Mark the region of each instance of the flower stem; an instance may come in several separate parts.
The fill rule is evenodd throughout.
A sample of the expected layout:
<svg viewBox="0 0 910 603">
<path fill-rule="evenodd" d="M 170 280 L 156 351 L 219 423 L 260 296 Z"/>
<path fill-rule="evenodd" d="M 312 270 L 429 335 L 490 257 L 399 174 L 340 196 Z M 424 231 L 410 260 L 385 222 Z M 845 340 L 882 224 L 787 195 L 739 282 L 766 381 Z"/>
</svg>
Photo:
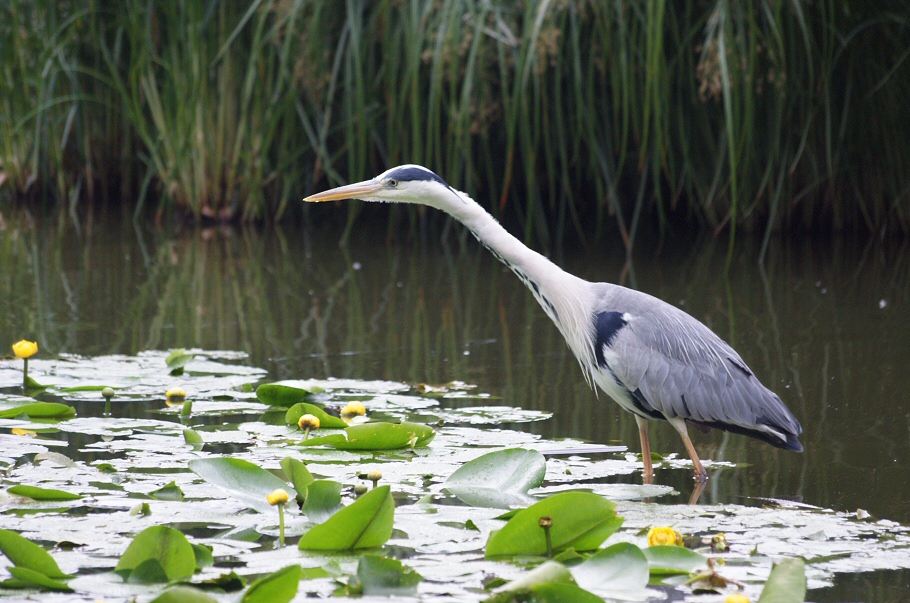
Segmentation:
<svg viewBox="0 0 910 603">
<path fill-rule="evenodd" d="M 308 440 L 310 432 L 310 429 L 308 428 L 306 429 L 305 430 L 305 435 L 304 439 L 305 441 Z"/>
<path fill-rule="evenodd" d="M 24 358 L 23 379 L 23 389 L 27 389 L 28 385 L 28 358 Z"/>
<path fill-rule="evenodd" d="M 284 508 L 284 503 L 280 503 L 278 506 L 279 516 L 279 545 L 284 547 L 285 541 L 285 531 Z"/>
</svg>

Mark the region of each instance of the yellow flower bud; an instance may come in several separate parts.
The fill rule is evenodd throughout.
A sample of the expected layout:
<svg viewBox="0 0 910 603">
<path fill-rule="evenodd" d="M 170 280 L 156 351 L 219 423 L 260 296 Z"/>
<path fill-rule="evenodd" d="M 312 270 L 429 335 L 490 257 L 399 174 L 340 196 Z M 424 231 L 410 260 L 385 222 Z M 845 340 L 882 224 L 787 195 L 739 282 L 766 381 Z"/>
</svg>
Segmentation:
<svg viewBox="0 0 910 603">
<path fill-rule="evenodd" d="M 725 599 L 725 603 L 750 603 L 749 598 L 741 594 L 736 593 L 730 595 Z"/>
<path fill-rule="evenodd" d="M 366 409 L 362 403 L 354 401 L 356 402 L 350 402 L 343 407 L 340 414 L 349 416 L 354 415 L 366 415 Z"/>
<path fill-rule="evenodd" d="M 682 546 L 682 539 L 681 535 L 670 527 L 659 527 L 650 529 L 647 535 L 648 546 Z"/>
<path fill-rule="evenodd" d="M 179 387 L 175 387 L 170 389 L 166 391 L 166 403 L 169 405 L 175 405 L 182 404 L 186 400 L 187 394 L 185 390 Z"/>
<path fill-rule="evenodd" d="M 374 481 L 378 481 L 383 478 L 382 477 L 382 473 L 380 471 L 376 470 L 371 470 L 367 475 L 367 479 L 376 482 Z"/>
<path fill-rule="evenodd" d="M 37 353 L 38 349 L 38 346 L 36 342 L 30 342 L 26 340 L 22 340 L 12 345 L 12 349 L 16 357 L 23 359 L 27 359 Z"/>
<path fill-rule="evenodd" d="M 284 504 L 289 500 L 289 496 L 287 492 L 283 489 L 280 488 L 275 490 L 270 494 L 266 497 L 269 504 L 273 506 L 277 504 Z"/>
<path fill-rule="evenodd" d="M 320 422 L 319 418 L 311 414 L 303 414 L 298 421 L 298 427 L 302 430 L 315 430 L 320 428 Z"/>
</svg>

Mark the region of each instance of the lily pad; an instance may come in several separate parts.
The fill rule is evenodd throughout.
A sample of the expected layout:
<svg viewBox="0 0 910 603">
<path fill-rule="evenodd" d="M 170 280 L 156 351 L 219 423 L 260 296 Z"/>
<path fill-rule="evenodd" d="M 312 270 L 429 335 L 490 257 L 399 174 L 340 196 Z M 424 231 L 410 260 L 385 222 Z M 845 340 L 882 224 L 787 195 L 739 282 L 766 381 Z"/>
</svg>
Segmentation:
<svg viewBox="0 0 910 603">
<path fill-rule="evenodd" d="M 276 406 L 289 408 L 313 395 L 324 391 L 321 387 L 315 386 L 308 388 L 297 386 L 284 385 L 280 383 L 262 384 L 256 390 L 256 397 L 262 402 L 271 406 Z"/>
<path fill-rule="evenodd" d="M 391 450 L 412 447 L 426 447 L 435 436 L 435 431 L 427 425 L 405 422 L 400 424 L 380 422 L 371 422 L 363 424 L 349 426 L 344 430 L 344 434 L 336 434 L 315 438 L 300 442 L 301 446 L 310 446 L 327 445 L 342 450 Z"/>
<path fill-rule="evenodd" d="M 679 546 L 649 546 L 642 551 L 648 562 L 651 575 L 663 575 L 686 574 L 705 568 L 707 563 L 706 557 L 692 550 Z"/>
<path fill-rule="evenodd" d="M 170 371 L 171 376 L 179 376 L 183 374 L 185 369 L 186 364 L 195 358 L 195 354 L 187 354 L 185 349 L 174 349 L 165 359 L 166 364 Z"/>
<path fill-rule="evenodd" d="M 324 480 L 315 480 L 308 487 L 305 501 L 301 510 L 313 522 L 320 523 L 326 520 L 342 508 L 341 495 L 342 484 L 334 481 Z"/>
<path fill-rule="evenodd" d="M 279 462 L 285 475 L 292 484 L 297 492 L 297 500 L 302 503 L 306 498 L 309 485 L 313 483 L 315 479 L 307 468 L 304 463 L 292 457 L 286 457 Z"/>
<path fill-rule="evenodd" d="M 53 579 L 66 579 L 71 577 L 61 571 L 53 557 L 43 548 L 17 533 L 10 530 L 0 529 L 0 551 L 17 567 L 29 569 Z"/>
<path fill-rule="evenodd" d="M 320 429 L 344 429 L 349 425 L 340 418 L 329 414 L 323 409 L 315 405 L 303 402 L 298 402 L 286 411 L 285 422 L 289 425 L 297 426 L 300 417 L 306 414 L 310 414 L 317 417 L 320 422 Z"/>
<path fill-rule="evenodd" d="M 199 589 L 182 585 L 178 585 L 169 589 L 151 601 L 150 603 L 217 603 L 217 600 Z"/>
<path fill-rule="evenodd" d="M 805 600 L 806 592 L 806 586 L 805 565 L 802 559 L 796 558 L 787 558 L 774 565 L 757 603 L 801 603 Z"/>
<path fill-rule="evenodd" d="M 554 553 L 571 547 L 578 551 L 594 550 L 621 526 L 623 519 L 615 514 L 615 504 L 600 496 L 584 492 L 564 492 L 552 496 L 516 513 L 502 529 L 490 535 L 486 548 L 486 558 L 493 558 L 518 555 L 544 555 L 548 552 L 545 531 L 540 525 L 541 518 L 551 518 L 550 537 Z"/>
<path fill-rule="evenodd" d="M 313 527 L 300 538 L 298 545 L 301 550 L 351 550 L 378 547 L 385 543 L 391 536 L 393 525 L 395 504 L 392 498 L 389 486 L 380 486 L 370 491 L 348 506 L 340 510 L 326 521 Z"/>
<path fill-rule="evenodd" d="M 540 452 L 519 448 L 509 448 L 488 453 L 466 463 L 456 470 L 445 482 L 445 489 L 467 504 L 474 506 L 506 509 L 516 506 L 526 506 L 538 500 L 526 494 L 531 489 L 542 485 L 546 472 L 546 460 Z"/>
<path fill-rule="evenodd" d="M 74 407 L 60 403 L 48 402 L 34 402 L 0 410 L 0 419 L 8 419 L 26 415 L 30 418 L 45 418 L 64 419 L 75 416 L 76 412 Z"/>
<path fill-rule="evenodd" d="M 136 583 L 133 574 L 143 572 L 143 579 L 137 581 L 148 582 L 147 578 L 155 573 L 152 567 L 158 566 L 166 581 L 182 580 L 191 577 L 196 569 L 195 554 L 191 545 L 181 532 L 166 526 L 152 526 L 139 533 L 134 539 L 121 557 L 114 571 L 118 573 L 128 581 Z"/>
<path fill-rule="evenodd" d="M 264 512 L 271 512 L 271 507 L 265 497 L 279 487 L 288 491 L 289 496 L 296 497 L 296 491 L 285 482 L 271 473 L 248 461 L 242 459 L 225 457 L 190 460 L 187 466 L 195 473 L 208 482 L 225 490 L 234 498 L 243 502 L 252 508 Z"/>
<path fill-rule="evenodd" d="M 572 568 L 571 572 L 577 584 L 588 591 L 616 596 L 622 593 L 640 596 L 648 583 L 649 577 L 648 561 L 640 548 L 630 543 L 623 542 L 615 544 L 599 551 L 587 560 Z"/>
<path fill-rule="evenodd" d="M 295 564 L 283 568 L 259 579 L 252 583 L 241 599 L 241 603 L 287 603 L 295 597 L 298 590 L 302 572 L 301 566 Z"/>
<path fill-rule="evenodd" d="M 368 596 L 405 596 L 416 593 L 417 586 L 423 578 L 420 574 L 398 560 L 376 555 L 363 555 L 359 560 L 356 574 L 361 592 Z"/>
<path fill-rule="evenodd" d="M 42 573 L 26 567 L 16 566 L 7 568 L 11 575 L 25 587 L 36 587 L 52 591 L 67 592 L 73 592 L 73 589 L 65 583 L 49 577 Z"/>
<path fill-rule="evenodd" d="M 65 501 L 82 499 L 82 495 L 72 493 L 57 489 L 50 489 L 27 485 L 16 485 L 6 490 L 12 495 L 28 497 L 34 500 L 53 501 Z"/>
<path fill-rule="evenodd" d="M 602 602 L 601 598 L 583 589 L 576 584 L 569 570 L 563 565 L 555 561 L 547 561 L 517 579 L 510 582 L 496 589 L 493 596 L 484 600 L 484 603 L 511 603 L 519 601 L 530 601 L 548 603 L 561 603 L 566 602 L 591 603 Z"/>
</svg>

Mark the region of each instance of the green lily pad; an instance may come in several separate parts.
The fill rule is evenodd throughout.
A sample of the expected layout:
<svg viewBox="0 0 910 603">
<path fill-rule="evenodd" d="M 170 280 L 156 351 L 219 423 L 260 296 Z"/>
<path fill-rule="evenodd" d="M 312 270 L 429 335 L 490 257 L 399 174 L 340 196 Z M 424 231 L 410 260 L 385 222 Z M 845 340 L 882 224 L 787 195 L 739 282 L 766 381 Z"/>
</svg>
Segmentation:
<svg viewBox="0 0 910 603">
<path fill-rule="evenodd" d="M 426 447 L 435 436 L 435 431 L 427 425 L 406 422 L 398 424 L 382 422 L 371 422 L 346 427 L 344 434 L 334 434 L 302 441 L 299 445 L 308 446 L 328 445 L 341 450 L 391 450 L 412 447 Z"/>
<path fill-rule="evenodd" d="M 186 364 L 194 358 L 195 358 L 195 354 L 187 354 L 184 349 L 174 349 L 165 359 L 166 364 L 170 371 L 171 376 L 178 376 L 183 374 Z"/>
<path fill-rule="evenodd" d="M 36 587 L 52 591 L 67 592 L 73 592 L 73 589 L 66 584 L 58 580 L 49 577 L 42 573 L 26 567 L 15 566 L 7 568 L 10 573 L 14 578 L 22 583 L 24 587 Z"/>
<path fill-rule="evenodd" d="M 286 567 L 259 579 L 252 583 L 241 599 L 241 603 L 287 603 L 293 599 L 297 593 L 302 572 L 301 566 L 295 564 Z"/>
<path fill-rule="evenodd" d="M 305 388 L 294 386 L 284 385 L 280 383 L 272 383 L 270 384 L 263 384 L 256 388 L 256 395 L 259 400 L 265 404 L 282 407 L 289 408 L 313 395 L 324 391 L 321 387 L 315 386 L 311 388 Z"/>
<path fill-rule="evenodd" d="M 149 493 L 149 496 L 158 500 L 177 501 L 183 500 L 185 495 L 180 487 L 173 481 L 171 482 L 161 488 L 160 488 Z"/>
<path fill-rule="evenodd" d="M 151 601 L 150 603 L 217 603 L 217 599 L 210 596 L 201 590 L 191 587 L 182 585 L 178 585 L 169 589 Z"/>
<path fill-rule="evenodd" d="M 76 412 L 74 407 L 59 403 L 49 402 L 33 402 L 0 410 L 0 419 L 8 419 L 15 418 L 21 415 L 26 415 L 30 418 L 46 418 L 65 419 L 75 416 Z"/>
<path fill-rule="evenodd" d="M 279 462 L 285 475 L 294 487 L 297 492 L 297 500 L 302 503 L 306 498 L 309 485 L 313 483 L 315 479 L 307 468 L 304 463 L 292 457 L 286 457 Z"/>
<path fill-rule="evenodd" d="M 271 473 L 248 461 L 241 459 L 225 457 L 192 460 L 188 463 L 189 469 L 208 482 L 223 489 L 234 498 L 261 512 L 272 512 L 266 497 L 276 489 L 281 488 L 287 490 L 290 497 L 297 497 L 297 492 L 286 483 Z"/>
<path fill-rule="evenodd" d="M 530 489 L 538 487 L 542 484 L 546 473 L 546 462 L 544 456 L 538 451 L 516 448 L 495 451 L 481 456 L 466 463 L 456 470 L 445 482 L 445 489 L 470 506 L 508 509 L 515 506 L 526 506 L 538 500 L 526 494 Z"/>
<path fill-rule="evenodd" d="M 486 600 L 499 602 L 512 601 L 519 594 L 526 593 L 531 589 L 546 584 L 563 584 L 576 585 L 571 573 L 562 563 L 552 561 L 546 561 L 520 577 L 500 587 L 495 590 L 496 596 Z"/>
<path fill-rule="evenodd" d="M 301 550 L 350 550 L 377 547 L 388 541 L 392 532 L 395 505 L 391 495 L 390 486 L 380 486 L 366 493 L 350 505 L 338 511 L 326 521 L 313 527 L 300 538 L 298 545 Z"/>
<path fill-rule="evenodd" d="M 72 493 L 57 489 L 50 489 L 26 485 L 16 485 L 6 490 L 12 495 L 28 497 L 34 500 L 53 501 L 60 501 L 77 500 L 83 498 L 82 495 Z"/>
<path fill-rule="evenodd" d="M 692 550 L 679 546 L 650 546 L 642 550 L 650 567 L 650 574 L 655 575 L 687 574 L 706 567 L 707 561 L 706 557 Z"/>
<path fill-rule="evenodd" d="M 587 560 L 572 568 L 571 572 L 577 584 L 587 590 L 615 596 L 619 593 L 636 593 L 640 595 L 648 584 L 649 576 L 648 561 L 640 548 L 630 543 L 623 542 L 615 544 L 599 551 Z"/>
<path fill-rule="evenodd" d="M 326 520 L 342 508 L 341 490 L 343 485 L 335 481 L 323 480 L 315 480 L 308 486 L 306 498 L 301 510 L 313 522 L 320 523 Z"/>
<path fill-rule="evenodd" d="M 563 492 L 550 497 L 516 513 L 502 529 L 490 535 L 486 548 L 486 558 L 493 558 L 518 555 L 545 555 L 547 551 L 545 532 L 539 523 L 541 518 L 548 517 L 553 521 L 550 530 L 553 551 L 557 552 L 570 547 L 578 551 L 593 550 L 618 529 L 624 520 L 615 513 L 615 504 L 598 495 L 585 492 Z"/>
<path fill-rule="evenodd" d="M 132 575 L 134 572 L 143 576 L 142 582 L 149 582 L 149 577 L 157 576 L 155 566 L 159 566 L 165 582 L 186 579 L 193 575 L 196 567 L 194 550 L 184 535 L 175 529 L 165 526 L 152 526 L 139 533 L 133 540 L 121 557 L 114 571 L 123 576 L 127 581 L 136 582 Z"/>
<path fill-rule="evenodd" d="M 73 577 L 62 572 L 53 557 L 43 548 L 17 533 L 10 530 L 0 529 L 0 551 L 17 567 L 29 569 L 53 579 L 65 579 Z"/>
<path fill-rule="evenodd" d="M 323 409 L 315 405 L 303 402 L 299 402 L 290 407 L 286 413 L 285 417 L 285 421 L 288 425 L 297 426 L 299 420 L 301 416 L 308 414 L 315 416 L 320 420 L 320 429 L 344 429 L 349 425 L 340 418 L 329 414 Z"/>
<path fill-rule="evenodd" d="M 376 555 L 363 555 L 359 560 L 356 574 L 360 592 L 368 596 L 405 596 L 416 593 L 417 586 L 424 577 L 398 560 Z"/>
<path fill-rule="evenodd" d="M 767 581 L 758 600 L 758 603 L 802 603 L 805 599 L 807 586 L 805 572 L 805 562 L 799 558 L 787 558 L 774 565 Z"/>
</svg>

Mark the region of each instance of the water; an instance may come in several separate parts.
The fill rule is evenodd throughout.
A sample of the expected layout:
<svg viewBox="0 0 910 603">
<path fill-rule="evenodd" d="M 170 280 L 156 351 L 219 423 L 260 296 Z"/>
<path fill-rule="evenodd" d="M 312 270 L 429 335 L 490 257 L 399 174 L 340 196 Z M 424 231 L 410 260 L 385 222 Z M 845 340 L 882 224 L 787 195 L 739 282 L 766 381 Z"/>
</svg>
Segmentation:
<svg viewBox="0 0 910 603">
<path fill-rule="evenodd" d="M 6 210 L 0 225 L 0 342 L 37 339 L 43 355 L 128 353 L 177 347 L 244 350 L 274 378 L 341 377 L 434 383 L 462 380 L 512 406 L 554 411 L 552 420 L 521 426 L 553 438 L 570 437 L 639 449 L 633 418 L 588 388 L 558 332 L 519 281 L 456 225 L 410 240 L 404 234 L 389 242 L 381 210 L 370 210 L 356 222 L 348 247 L 337 245 L 343 226 L 330 214 L 334 208 L 321 208 L 310 224 L 277 228 L 189 228 L 166 234 L 116 218 L 86 216 L 77 227 L 69 218 L 37 218 Z M 762 504 L 765 498 L 787 499 L 839 510 L 864 509 L 876 517 L 910 522 L 910 399 L 910 324 L 910 253 L 906 244 L 841 240 L 772 242 L 763 269 L 758 266 L 759 241 L 741 242 L 730 271 L 725 274 L 726 244 L 708 240 L 678 242 L 670 237 L 659 249 L 641 241 L 630 268 L 618 243 L 600 243 L 588 249 L 570 243 L 552 255 L 555 262 L 581 277 L 630 285 L 684 308 L 732 344 L 766 385 L 778 392 L 803 425 L 804 454 L 785 452 L 747 438 L 720 433 L 692 434 L 701 457 L 746 466 L 714 470 L 700 501 Z M 846 586 L 819 592 L 818 600 L 836 601 L 879 593 L 868 600 L 903 600 L 907 582 L 905 571 L 843 581 Z M 667 424 L 650 429 L 654 451 L 686 455 L 679 438 Z M 685 470 L 657 470 L 656 481 L 676 487 L 683 502 L 691 493 L 691 477 Z"/>
</svg>

